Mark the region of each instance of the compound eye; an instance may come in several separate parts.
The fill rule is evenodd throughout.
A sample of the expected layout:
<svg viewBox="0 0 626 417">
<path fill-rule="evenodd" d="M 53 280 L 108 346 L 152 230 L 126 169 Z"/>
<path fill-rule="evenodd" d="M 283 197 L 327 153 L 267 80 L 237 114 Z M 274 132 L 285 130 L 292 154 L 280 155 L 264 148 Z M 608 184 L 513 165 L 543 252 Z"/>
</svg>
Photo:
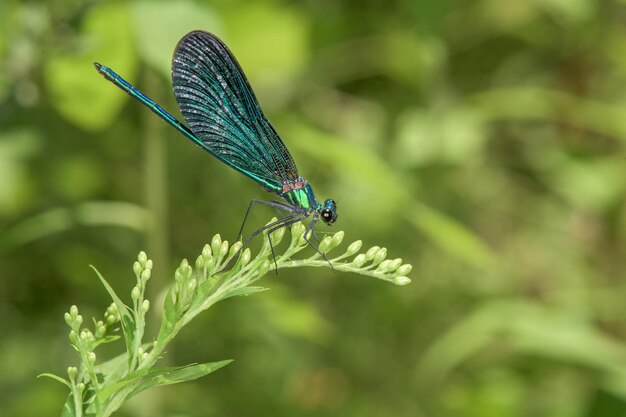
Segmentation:
<svg viewBox="0 0 626 417">
<path fill-rule="evenodd" d="M 331 210 L 327 209 L 323 209 L 320 214 L 322 218 L 322 220 L 326 223 L 328 223 L 332 221 L 332 214 Z"/>
</svg>

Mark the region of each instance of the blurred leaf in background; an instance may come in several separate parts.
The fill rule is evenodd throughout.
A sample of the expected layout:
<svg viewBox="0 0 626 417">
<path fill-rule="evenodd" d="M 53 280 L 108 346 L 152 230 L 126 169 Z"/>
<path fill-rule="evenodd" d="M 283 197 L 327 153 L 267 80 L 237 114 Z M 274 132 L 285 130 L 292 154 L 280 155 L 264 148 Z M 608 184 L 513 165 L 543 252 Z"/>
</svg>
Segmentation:
<svg viewBox="0 0 626 417">
<path fill-rule="evenodd" d="M 3 416 L 56 415 L 65 397 L 61 387 L 34 377 L 43 370 L 61 373 L 73 362 L 59 318 L 72 302 L 98 315 L 107 302 L 88 266 L 94 263 L 115 288 L 130 288 L 132 273 L 126 267 L 137 252 L 164 240 L 154 267 L 164 266 L 196 252 L 217 231 L 232 241 L 251 198 L 268 198 L 256 185 L 189 144 L 96 73 L 92 61 L 108 65 L 177 116 L 168 69 L 176 42 L 189 30 L 204 29 L 224 38 L 246 72 L 263 108 L 319 197 L 338 201 L 340 217 L 335 229 L 387 245 L 415 267 L 413 284 L 400 290 L 316 270 L 267 278 L 263 285 L 273 289 L 250 299 L 233 299 L 193 323 L 169 353 L 174 365 L 232 356 L 236 362 L 213 377 L 140 395 L 118 414 L 138 416 L 192 415 L 351 416 L 502 416 L 617 417 L 626 415 L 626 286 L 624 282 L 626 243 L 626 61 L 625 2 L 621 0 L 451 1 L 432 0 L 287 2 L 274 0 L 83 1 L 63 0 L 52 2 L 0 2 L 0 332 L 0 409 Z M 251 214 L 250 225 L 262 225 L 275 213 L 261 210 Z"/>
<path fill-rule="evenodd" d="M 133 47 L 131 23 L 128 6 L 120 2 L 115 3 L 101 3 L 89 10 L 81 23 L 79 35 L 67 40 L 69 44 L 55 45 L 52 54 L 46 63 L 44 72 L 51 105 L 69 120 L 87 131 L 100 130 L 113 122 L 125 101 L 125 97 L 112 90 L 105 83 L 95 83 L 92 75 L 85 71 L 95 60 L 101 60 L 114 67 L 122 69 L 130 80 L 134 80 L 137 72 L 137 57 Z"/>
</svg>

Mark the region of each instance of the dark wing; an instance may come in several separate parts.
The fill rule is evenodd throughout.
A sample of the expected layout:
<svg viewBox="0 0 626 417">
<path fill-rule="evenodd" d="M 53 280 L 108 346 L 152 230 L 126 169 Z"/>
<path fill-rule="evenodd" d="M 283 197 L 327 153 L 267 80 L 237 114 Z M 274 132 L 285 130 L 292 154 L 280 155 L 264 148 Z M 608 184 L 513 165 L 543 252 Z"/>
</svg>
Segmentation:
<svg viewBox="0 0 626 417">
<path fill-rule="evenodd" d="M 172 66 L 172 75 L 175 96 L 184 119 L 199 140 L 202 147 L 227 164 L 254 179 L 270 190 L 282 190 L 282 183 L 297 180 L 299 176 L 294 162 L 282 140 L 263 114 L 255 96 L 243 72 L 232 53 L 221 40 L 208 32 L 194 31 L 186 35 L 178 44 L 174 54 Z"/>
</svg>

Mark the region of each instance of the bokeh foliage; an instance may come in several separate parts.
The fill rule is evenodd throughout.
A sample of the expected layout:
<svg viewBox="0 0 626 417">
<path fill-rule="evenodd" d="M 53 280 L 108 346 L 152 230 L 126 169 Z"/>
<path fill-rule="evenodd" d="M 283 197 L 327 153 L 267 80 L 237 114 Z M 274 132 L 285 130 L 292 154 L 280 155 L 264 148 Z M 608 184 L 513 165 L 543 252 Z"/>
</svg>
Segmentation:
<svg viewBox="0 0 626 417">
<path fill-rule="evenodd" d="M 95 59 L 111 67 L 175 114 L 168 65 L 176 41 L 191 29 L 205 29 L 220 35 L 239 58 L 264 108 L 318 194 L 338 201 L 340 216 L 337 227 L 353 238 L 385 245 L 414 265 L 412 286 L 399 288 L 314 270 L 296 276 L 285 272 L 262 283 L 273 291 L 223 304 L 191 326 L 167 355 L 173 364 L 233 357 L 236 363 L 205 379 L 140 396 L 119 415 L 270 416 L 617 416 L 626 415 L 626 288 L 624 277 L 626 246 L 626 33 L 624 0 L 452 1 L 448 0 L 358 1 L 79 1 L 30 2 L 0 1 L 0 411 L 3 416 L 56 415 L 64 397 L 64 388 L 34 377 L 42 371 L 61 373 L 72 361 L 61 316 L 72 302 L 97 315 L 108 302 L 88 264 L 95 264 L 116 288 L 132 287 L 131 261 L 139 250 L 147 249 L 158 270 L 172 271 L 174 262 L 195 253 L 216 232 L 235 235 L 249 200 L 268 196 L 254 184 L 197 149 L 103 79 L 90 66 Z M 274 213 L 258 211 L 251 222 L 264 224 Z M 154 286 L 164 289 L 171 273 L 155 278 Z"/>
</svg>

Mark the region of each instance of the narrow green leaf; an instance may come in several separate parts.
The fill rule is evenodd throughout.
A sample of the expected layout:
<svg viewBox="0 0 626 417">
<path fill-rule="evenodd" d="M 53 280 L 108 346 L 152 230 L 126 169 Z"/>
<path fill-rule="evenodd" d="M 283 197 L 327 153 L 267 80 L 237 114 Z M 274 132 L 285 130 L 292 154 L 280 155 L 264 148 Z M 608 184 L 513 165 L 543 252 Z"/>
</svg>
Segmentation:
<svg viewBox="0 0 626 417">
<path fill-rule="evenodd" d="M 130 394 L 127 399 L 145 390 L 155 386 L 160 386 L 173 384 L 193 380 L 209 374 L 231 363 L 234 360 L 223 360 L 223 361 L 201 364 L 190 365 L 154 370 L 148 378 Z"/>
<path fill-rule="evenodd" d="M 163 307 L 163 316 L 161 325 L 157 339 L 157 343 L 160 345 L 164 344 L 166 340 L 169 336 L 174 331 L 177 318 L 176 310 L 173 299 L 174 295 L 173 293 L 174 285 L 168 291 L 167 295 L 166 295 Z"/>
<path fill-rule="evenodd" d="M 98 364 L 95 368 L 96 373 L 104 376 L 107 381 L 113 381 L 121 378 L 128 370 L 128 354 L 125 352 L 107 361 Z M 142 346 L 145 350 L 151 345 L 149 344 L 143 344 Z"/>
<path fill-rule="evenodd" d="M 76 413 L 74 402 L 74 398 L 72 393 L 70 391 L 70 393 L 67 397 L 62 409 L 62 411 L 60 417 L 75 417 L 76 415 L 75 411 Z"/>
<path fill-rule="evenodd" d="M 116 305 L 120 314 L 122 327 L 126 345 L 128 354 L 128 360 L 130 361 L 132 347 L 134 343 L 135 327 L 135 322 L 133 317 L 128 308 L 116 294 L 112 287 L 108 283 L 94 266 L 90 264 L 90 266 L 96 273 L 100 279 L 103 285 Z"/>
<path fill-rule="evenodd" d="M 221 300 L 236 296 L 247 296 L 262 292 L 269 290 L 269 288 L 261 287 L 242 287 L 244 288 L 239 288 L 229 291 L 222 296 Z"/>
<path fill-rule="evenodd" d="M 176 367 L 143 369 L 131 373 L 114 384 L 110 384 L 100 391 L 98 397 L 102 403 L 111 396 L 132 384 L 137 383 L 139 380 L 144 379 L 141 383 L 126 396 L 125 400 L 144 390 L 154 386 L 171 384 L 196 379 L 214 371 L 233 361 L 231 360 L 195 365 L 188 365 Z"/>
<path fill-rule="evenodd" d="M 140 379 L 148 375 L 152 371 L 147 368 L 135 371 L 121 379 L 117 382 L 108 384 L 107 386 L 100 390 L 98 394 L 98 398 L 101 402 L 105 402 L 109 397 L 116 393 L 120 391 L 125 387 L 131 384 L 136 382 Z"/>
<path fill-rule="evenodd" d="M 107 381 L 107 386 L 102 388 L 99 393 L 98 397 L 101 402 L 103 402 L 107 400 L 109 396 L 115 393 L 124 386 L 127 385 L 126 383 L 120 384 L 114 381 L 122 381 L 127 379 L 130 377 L 125 375 L 128 371 L 128 353 L 124 353 L 98 365 L 95 370 L 98 375 L 102 375 L 103 379 Z M 145 351 L 153 344 L 151 343 L 142 343 L 142 347 Z M 144 370 L 140 376 L 146 375 L 149 370 Z"/>
<path fill-rule="evenodd" d="M 43 377 L 47 377 L 62 383 L 71 389 L 71 385 L 69 381 L 65 379 L 54 374 L 48 373 L 44 373 L 37 375 L 37 378 Z"/>
</svg>

